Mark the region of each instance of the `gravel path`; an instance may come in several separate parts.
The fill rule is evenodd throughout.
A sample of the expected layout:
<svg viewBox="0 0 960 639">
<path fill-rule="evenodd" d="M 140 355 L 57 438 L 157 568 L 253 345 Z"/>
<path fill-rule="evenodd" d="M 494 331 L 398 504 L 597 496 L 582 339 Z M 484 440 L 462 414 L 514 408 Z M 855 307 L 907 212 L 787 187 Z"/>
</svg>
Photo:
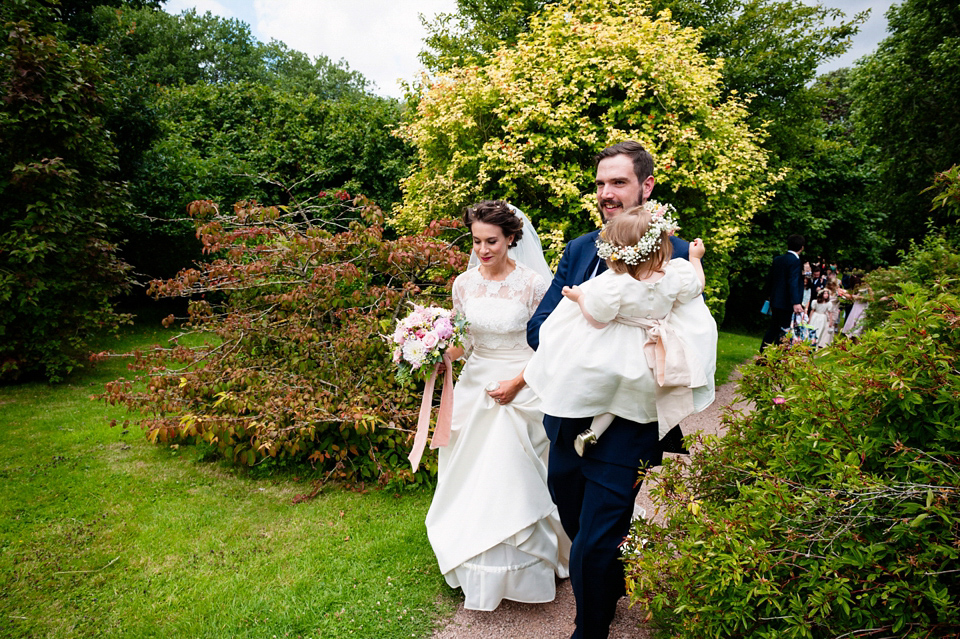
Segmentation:
<svg viewBox="0 0 960 639">
<path fill-rule="evenodd" d="M 575 604 L 569 580 L 563 580 L 558 583 L 556 600 L 546 604 L 527 604 L 505 601 L 494 612 L 466 611 L 461 604 L 455 615 L 445 627 L 438 628 L 432 639 L 566 639 L 574 632 Z M 720 418 L 722 407 L 734 405 L 735 386 L 739 375 L 736 371 L 728 383 L 717 389 L 715 402 L 709 409 L 685 419 L 680 427 L 686 435 L 702 429 L 707 435 L 721 432 Z M 638 607 L 632 609 L 627 606 L 627 598 L 621 598 L 610 632 L 610 639 L 646 639 L 650 635 L 639 627 L 646 612 Z M 636 504 L 650 516 L 656 516 L 656 510 L 650 497 L 648 482 L 644 482 Z"/>
</svg>

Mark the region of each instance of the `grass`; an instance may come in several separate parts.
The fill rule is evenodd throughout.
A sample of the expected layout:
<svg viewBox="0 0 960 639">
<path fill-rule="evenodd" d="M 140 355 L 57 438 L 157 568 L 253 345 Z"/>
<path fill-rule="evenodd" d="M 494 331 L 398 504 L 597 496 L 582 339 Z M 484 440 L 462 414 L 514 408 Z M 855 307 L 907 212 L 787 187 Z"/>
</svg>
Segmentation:
<svg viewBox="0 0 960 639">
<path fill-rule="evenodd" d="M 726 383 L 729 379 L 735 368 L 759 353 L 759 349 L 761 338 L 759 334 L 721 331 L 718 336 L 717 367 L 715 377 L 715 382 L 718 387 Z"/>
<path fill-rule="evenodd" d="M 262 479 L 223 464 L 199 461 L 200 452 L 191 447 L 157 447 L 145 442 L 141 431 L 108 426 L 111 419 L 124 419 L 123 411 L 89 399 L 104 383 L 126 373 L 123 361 L 113 360 L 60 385 L 28 384 L 0 388 L 0 477 L 6 487 L 0 503 L 0 636 L 7 637 L 429 637 L 437 620 L 452 613 L 457 598 L 440 576 L 422 524 L 432 495 L 427 491 L 362 493 L 327 487 L 317 498 L 293 506 L 294 496 L 312 491 L 309 482 L 290 475 Z M 109 348 L 119 353 L 162 340 L 160 332 L 136 330 Z"/>
<path fill-rule="evenodd" d="M 193 447 L 165 447 L 148 444 L 139 430 L 108 426 L 111 419 L 124 420 L 123 411 L 89 399 L 108 381 L 126 374 L 124 361 L 114 358 L 97 369 L 85 372 L 60 385 L 34 384 L 0 387 L 0 478 L 5 486 L 0 505 L 0 637 L 191 637 L 312 637 L 430 637 L 438 620 L 451 615 L 459 596 L 444 584 L 422 525 L 432 496 L 426 489 L 397 495 L 387 491 L 358 492 L 328 487 L 316 498 L 294 506 L 293 497 L 311 490 L 310 482 L 288 473 L 259 478 L 237 467 L 201 461 L 203 452 Z M 758 337 L 721 332 L 718 353 L 717 384 L 725 382 L 733 368 L 757 352 Z M 104 349 L 123 352 L 163 341 L 170 333 L 138 327 Z"/>
</svg>

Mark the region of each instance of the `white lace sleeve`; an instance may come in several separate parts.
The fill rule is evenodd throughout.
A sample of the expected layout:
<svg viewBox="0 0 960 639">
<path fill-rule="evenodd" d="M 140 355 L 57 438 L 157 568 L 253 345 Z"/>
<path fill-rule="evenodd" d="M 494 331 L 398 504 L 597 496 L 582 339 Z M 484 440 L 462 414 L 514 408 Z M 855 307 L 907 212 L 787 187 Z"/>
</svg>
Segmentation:
<svg viewBox="0 0 960 639">
<path fill-rule="evenodd" d="M 549 282 L 545 280 L 539 273 L 531 270 L 528 284 L 528 288 L 525 292 L 526 301 L 531 317 L 534 312 L 545 295 L 549 287 Z"/>
</svg>

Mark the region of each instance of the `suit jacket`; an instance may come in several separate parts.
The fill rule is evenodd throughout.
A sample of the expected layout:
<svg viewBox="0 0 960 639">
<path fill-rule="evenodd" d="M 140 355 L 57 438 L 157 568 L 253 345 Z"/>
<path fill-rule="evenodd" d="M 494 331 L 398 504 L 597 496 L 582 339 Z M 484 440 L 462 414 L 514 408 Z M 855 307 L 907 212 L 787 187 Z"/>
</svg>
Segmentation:
<svg viewBox="0 0 960 639">
<path fill-rule="evenodd" d="M 795 254 L 788 252 L 773 259 L 767 281 L 767 291 L 771 306 L 776 309 L 788 309 L 803 302 L 803 288 L 802 259 Z"/>
</svg>

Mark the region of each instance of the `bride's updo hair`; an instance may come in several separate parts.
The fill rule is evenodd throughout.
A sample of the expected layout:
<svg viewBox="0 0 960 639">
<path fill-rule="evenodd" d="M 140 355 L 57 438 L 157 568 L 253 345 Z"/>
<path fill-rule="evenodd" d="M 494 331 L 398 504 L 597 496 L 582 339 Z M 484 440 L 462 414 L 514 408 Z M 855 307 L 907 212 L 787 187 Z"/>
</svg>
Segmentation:
<svg viewBox="0 0 960 639">
<path fill-rule="evenodd" d="M 472 227 L 473 222 L 479 221 L 484 223 L 498 226 L 506 237 L 513 236 L 513 241 L 509 248 L 515 247 L 522 236 L 523 222 L 509 207 L 505 201 L 499 200 L 484 200 L 464 209 L 463 220 L 468 229 Z"/>
<path fill-rule="evenodd" d="M 640 207 L 633 207 L 625 211 L 606 224 L 601 232 L 603 239 L 616 247 L 625 247 L 637 245 L 650 229 L 652 218 L 651 212 Z M 662 269 L 672 258 L 673 248 L 667 231 L 663 231 L 660 238 L 660 245 L 647 256 L 636 264 L 628 264 L 621 260 L 605 259 L 608 268 L 618 273 L 627 273 L 636 279 Z"/>
</svg>

